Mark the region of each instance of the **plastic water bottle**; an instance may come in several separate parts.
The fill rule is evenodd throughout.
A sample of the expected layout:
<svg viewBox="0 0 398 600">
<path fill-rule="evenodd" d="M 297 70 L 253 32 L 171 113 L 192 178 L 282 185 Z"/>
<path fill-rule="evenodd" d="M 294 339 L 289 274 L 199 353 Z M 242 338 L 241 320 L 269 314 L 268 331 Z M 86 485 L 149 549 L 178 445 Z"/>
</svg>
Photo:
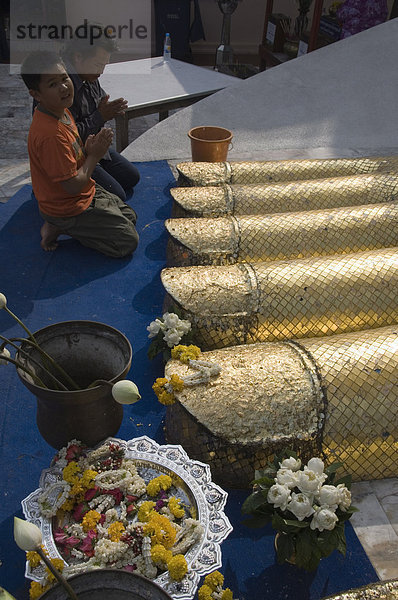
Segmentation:
<svg viewBox="0 0 398 600">
<path fill-rule="evenodd" d="M 163 57 L 164 61 L 169 61 L 171 58 L 171 38 L 169 33 L 166 33 L 165 36 L 163 53 Z"/>
</svg>

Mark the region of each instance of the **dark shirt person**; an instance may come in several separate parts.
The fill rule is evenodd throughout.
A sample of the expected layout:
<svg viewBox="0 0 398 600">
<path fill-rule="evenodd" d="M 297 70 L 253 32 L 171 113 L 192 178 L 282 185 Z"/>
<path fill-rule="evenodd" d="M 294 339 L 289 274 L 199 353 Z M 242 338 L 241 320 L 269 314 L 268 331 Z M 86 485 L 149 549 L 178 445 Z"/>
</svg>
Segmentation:
<svg viewBox="0 0 398 600">
<path fill-rule="evenodd" d="M 121 98 L 110 101 L 110 96 L 102 89 L 98 80 L 105 67 L 109 63 L 111 55 L 117 48 L 114 40 L 102 35 L 91 44 L 85 39 L 72 39 L 62 54 L 69 76 L 73 83 L 74 89 L 74 100 L 70 110 L 74 118 L 81 138 L 84 144 L 89 135 L 94 135 L 98 133 L 106 122 L 123 113 L 127 106 L 127 101 Z M 140 176 L 136 167 L 112 148 L 108 152 L 99 162 L 92 174 L 92 178 L 105 189 L 117 195 L 126 202 L 126 196 L 131 196 Z"/>
</svg>

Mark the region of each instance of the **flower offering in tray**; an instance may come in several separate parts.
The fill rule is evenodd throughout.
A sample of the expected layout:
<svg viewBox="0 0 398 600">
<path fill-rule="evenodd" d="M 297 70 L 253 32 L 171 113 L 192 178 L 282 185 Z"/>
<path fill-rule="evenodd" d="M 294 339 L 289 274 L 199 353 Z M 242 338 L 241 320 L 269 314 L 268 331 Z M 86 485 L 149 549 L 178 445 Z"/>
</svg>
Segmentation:
<svg viewBox="0 0 398 600">
<path fill-rule="evenodd" d="M 177 600 L 189 600 L 194 596 L 200 577 L 222 566 L 220 545 L 233 528 L 223 511 L 228 494 L 211 481 L 210 466 L 189 459 L 182 446 L 170 445 L 161 446 L 145 435 L 130 441 L 109 438 L 96 449 L 87 449 L 75 440 L 58 452 L 50 468 L 43 470 L 40 480 L 40 487 L 22 501 L 23 512 L 27 520 L 36 524 L 42 531 L 44 551 L 61 566 L 65 577 L 95 568 L 110 568 L 130 570 L 152 579 Z M 35 553 L 27 553 L 26 577 L 47 589 L 45 570 Z"/>
</svg>

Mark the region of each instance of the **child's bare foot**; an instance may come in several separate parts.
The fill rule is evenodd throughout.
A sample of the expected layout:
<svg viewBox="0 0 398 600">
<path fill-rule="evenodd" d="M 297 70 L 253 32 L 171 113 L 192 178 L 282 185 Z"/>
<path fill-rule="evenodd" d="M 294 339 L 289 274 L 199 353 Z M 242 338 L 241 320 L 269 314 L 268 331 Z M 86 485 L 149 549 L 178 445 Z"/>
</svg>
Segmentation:
<svg viewBox="0 0 398 600">
<path fill-rule="evenodd" d="M 55 226 L 45 221 L 40 231 L 42 239 L 41 240 L 41 247 L 46 251 L 52 251 L 56 249 L 58 245 L 56 242 L 58 237 L 62 232 Z"/>
</svg>

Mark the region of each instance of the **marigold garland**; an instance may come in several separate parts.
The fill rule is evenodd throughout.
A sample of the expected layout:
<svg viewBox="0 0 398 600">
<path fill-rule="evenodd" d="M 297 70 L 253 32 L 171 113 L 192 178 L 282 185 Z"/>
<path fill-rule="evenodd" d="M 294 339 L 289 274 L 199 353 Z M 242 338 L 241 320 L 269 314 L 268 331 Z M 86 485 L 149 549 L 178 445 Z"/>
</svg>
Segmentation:
<svg viewBox="0 0 398 600">
<path fill-rule="evenodd" d="M 224 577 L 219 571 L 215 571 L 209 574 L 205 577 L 203 585 L 199 588 L 198 593 L 198 600 L 233 600 L 233 595 L 232 591 L 227 587 L 224 591 L 222 588 L 224 581 Z"/>
<path fill-rule="evenodd" d="M 108 527 L 108 534 L 110 539 L 114 542 L 118 542 L 122 536 L 122 535 L 125 530 L 123 523 L 117 521 L 113 523 Z"/>
<path fill-rule="evenodd" d="M 167 566 L 168 561 L 174 556 L 171 551 L 166 549 L 163 545 L 159 544 L 154 544 L 151 549 L 151 557 L 154 563 L 162 567 Z"/>
<path fill-rule="evenodd" d="M 152 543 L 162 544 L 166 549 L 170 549 L 174 544 L 176 536 L 176 530 L 170 522 L 167 517 L 154 511 L 150 513 L 148 522 L 144 526 L 144 535 L 147 534 L 151 536 Z"/>
<path fill-rule="evenodd" d="M 151 513 L 156 505 L 156 503 L 152 501 L 144 501 L 139 508 L 137 517 L 139 522 L 147 522 Z"/>
<path fill-rule="evenodd" d="M 171 374 L 170 379 L 165 377 L 157 378 L 152 387 L 160 403 L 167 405 L 165 406 L 174 404 L 176 400 L 175 393 L 180 392 L 187 387 L 191 387 L 199 384 L 203 384 L 208 382 L 212 376 L 220 374 L 221 368 L 218 364 L 198 359 L 201 353 L 200 348 L 193 345 L 187 346 L 179 345 L 173 347 L 171 351 L 172 358 L 176 359 L 183 363 L 188 365 L 194 370 L 193 374 L 187 376 L 182 379 L 177 374 Z"/>
<path fill-rule="evenodd" d="M 84 532 L 88 532 L 90 530 L 94 530 L 101 517 L 100 513 L 94 510 L 91 510 L 85 514 L 83 518 L 82 523 L 83 530 Z"/>
<path fill-rule="evenodd" d="M 178 345 L 173 347 L 171 351 L 171 355 L 173 359 L 176 359 L 187 365 L 189 360 L 197 360 L 201 353 L 201 349 L 197 346 L 193 345 L 186 346 L 182 345 Z"/>
<path fill-rule="evenodd" d="M 215 571 L 205 576 L 204 583 L 210 587 L 212 591 L 216 590 L 218 586 L 223 586 L 224 581 L 224 577 L 219 571 Z"/>
<path fill-rule="evenodd" d="M 146 489 L 148 496 L 157 496 L 161 490 L 167 491 L 172 485 L 172 480 L 170 476 L 163 474 L 153 479 L 147 484 Z"/>
<path fill-rule="evenodd" d="M 32 581 L 30 585 L 29 594 L 30 600 L 37 600 L 44 592 L 48 590 L 51 586 L 49 585 L 42 586 L 39 582 L 33 581 Z"/>
<path fill-rule="evenodd" d="M 177 581 L 181 581 L 187 572 L 188 568 L 186 560 L 183 555 L 175 555 L 168 561 L 167 565 L 170 575 L 173 579 Z"/>
<path fill-rule="evenodd" d="M 126 458 L 124 449 L 111 441 L 92 451 L 86 449 L 76 440 L 72 440 L 67 447 L 59 451 L 55 461 L 59 463 L 63 478 L 60 482 L 49 484 L 43 491 L 39 505 L 42 515 L 49 519 L 56 517 L 57 526 L 53 530 L 54 540 L 64 560 L 51 558 L 58 570 L 63 570 L 66 577 L 98 567 L 134 570 L 152 579 L 161 571 L 168 570 L 171 579 L 181 582 L 189 569 L 183 553 L 203 537 L 203 526 L 192 516 L 193 506 L 183 504 L 181 499 L 170 493 L 175 484 L 175 493 L 179 488 L 169 474 L 160 474 L 148 482 L 139 474 L 137 464 L 131 459 Z M 32 582 L 29 599 L 36 600 L 51 586 L 53 577 L 48 571 L 39 582 Z M 40 567 L 40 556 L 35 552 L 28 552 L 27 559 L 32 570 Z M 173 378 L 174 383 L 178 386 L 178 380 Z"/>
<path fill-rule="evenodd" d="M 177 518 L 181 518 L 183 517 L 185 513 L 184 509 L 181 505 L 181 500 L 173 496 L 169 498 L 168 503 L 168 507 L 172 514 Z"/>
</svg>

